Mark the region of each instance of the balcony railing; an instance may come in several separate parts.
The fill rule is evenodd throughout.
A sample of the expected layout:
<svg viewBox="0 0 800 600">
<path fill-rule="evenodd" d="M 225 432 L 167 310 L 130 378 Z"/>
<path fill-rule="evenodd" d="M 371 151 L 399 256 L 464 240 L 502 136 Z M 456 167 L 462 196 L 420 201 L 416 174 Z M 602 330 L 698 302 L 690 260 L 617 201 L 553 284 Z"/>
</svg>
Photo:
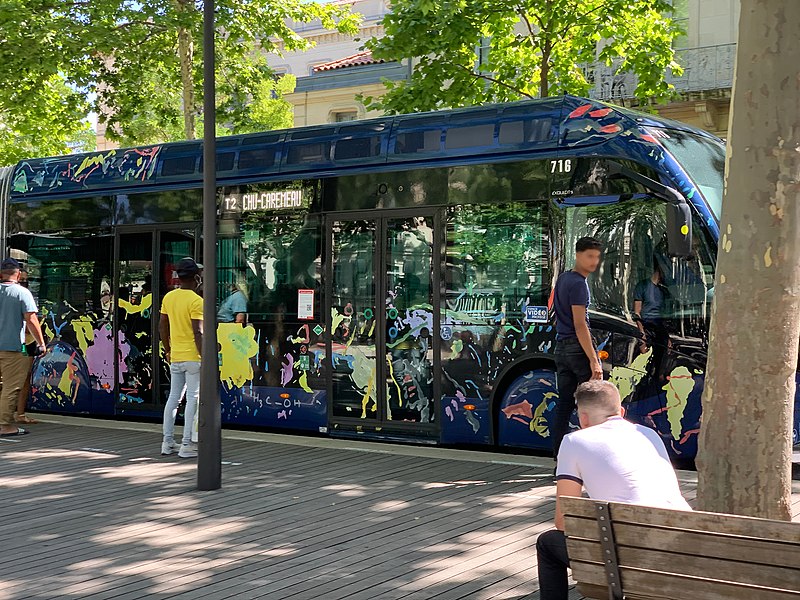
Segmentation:
<svg viewBox="0 0 800 600">
<path fill-rule="evenodd" d="M 673 85 L 678 92 L 694 92 L 727 89 L 732 88 L 736 50 L 736 44 L 722 45 L 678 50 L 676 54 L 677 62 L 683 67 L 684 73 L 679 77 L 668 74 L 667 81 Z M 598 63 L 586 69 L 587 77 L 593 86 L 590 91 L 590 97 L 610 101 L 631 98 L 637 85 L 636 75 L 628 72 L 618 73 L 615 68 Z"/>
</svg>

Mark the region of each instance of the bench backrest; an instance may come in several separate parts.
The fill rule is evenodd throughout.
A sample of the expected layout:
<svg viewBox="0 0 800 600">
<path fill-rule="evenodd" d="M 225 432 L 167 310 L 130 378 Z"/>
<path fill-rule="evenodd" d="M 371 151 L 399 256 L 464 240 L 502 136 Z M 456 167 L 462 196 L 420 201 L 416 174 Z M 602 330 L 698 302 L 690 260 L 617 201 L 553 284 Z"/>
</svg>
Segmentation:
<svg viewBox="0 0 800 600">
<path fill-rule="evenodd" d="M 614 577 L 614 569 L 606 569 L 616 561 L 625 598 L 728 600 L 736 599 L 759 600 L 800 600 L 800 524 L 714 513 L 679 511 L 624 504 L 599 502 L 590 499 L 563 497 L 561 504 L 564 512 L 568 549 L 573 576 L 582 592 L 591 598 L 609 598 L 608 576 Z"/>
</svg>

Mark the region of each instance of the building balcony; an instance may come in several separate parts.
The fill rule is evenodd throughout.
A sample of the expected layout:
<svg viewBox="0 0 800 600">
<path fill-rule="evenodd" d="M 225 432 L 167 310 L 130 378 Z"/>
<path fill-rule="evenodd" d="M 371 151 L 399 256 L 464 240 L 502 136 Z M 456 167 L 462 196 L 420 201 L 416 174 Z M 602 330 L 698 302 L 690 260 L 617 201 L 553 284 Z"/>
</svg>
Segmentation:
<svg viewBox="0 0 800 600">
<path fill-rule="evenodd" d="M 676 51 L 677 62 L 682 66 L 684 71 L 681 76 L 667 75 L 667 81 L 673 85 L 678 93 L 691 93 L 732 89 L 736 51 L 736 43 L 705 47 L 681 49 Z M 614 67 L 609 67 L 601 63 L 597 63 L 586 69 L 587 77 L 592 85 L 588 96 L 599 100 L 616 101 L 632 98 L 637 84 L 637 77 L 630 72 L 618 73 Z"/>
</svg>

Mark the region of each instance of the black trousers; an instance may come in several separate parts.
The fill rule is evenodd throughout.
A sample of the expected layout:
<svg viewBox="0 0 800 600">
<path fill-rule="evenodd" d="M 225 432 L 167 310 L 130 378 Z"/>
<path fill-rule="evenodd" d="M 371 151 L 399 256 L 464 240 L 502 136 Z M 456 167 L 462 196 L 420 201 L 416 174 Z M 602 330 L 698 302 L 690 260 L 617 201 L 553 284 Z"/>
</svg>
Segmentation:
<svg viewBox="0 0 800 600">
<path fill-rule="evenodd" d="M 538 577 L 540 588 L 540 600 L 568 600 L 568 579 L 567 570 L 569 566 L 569 560 L 564 532 L 554 529 L 540 535 L 536 543 L 538 571 Z"/>
<path fill-rule="evenodd" d="M 555 357 L 557 372 L 557 384 L 559 396 L 556 405 L 551 427 L 551 433 L 553 440 L 553 446 L 554 458 L 557 458 L 562 439 L 569 429 L 569 422 L 575 407 L 575 391 L 580 384 L 590 380 L 592 374 L 589 360 L 576 337 L 558 341 L 556 346 Z"/>
</svg>

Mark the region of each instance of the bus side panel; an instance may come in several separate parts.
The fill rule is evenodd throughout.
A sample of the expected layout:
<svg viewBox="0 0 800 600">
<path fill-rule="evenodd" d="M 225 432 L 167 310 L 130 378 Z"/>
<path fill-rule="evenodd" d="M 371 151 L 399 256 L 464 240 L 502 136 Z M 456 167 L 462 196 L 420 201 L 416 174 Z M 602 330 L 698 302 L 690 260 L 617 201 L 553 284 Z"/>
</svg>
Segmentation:
<svg viewBox="0 0 800 600">
<path fill-rule="evenodd" d="M 113 372 L 109 375 L 111 383 L 108 387 L 104 387 L 104 378 L 102 373 L 91 372 L 84 352 L 64 340 L 59 340 L 48 345 L 47 353 L 34 361 L 31 376 L 31 393 L 30 406 L 31 410 L 60 413 L 79 413 L 105 415 L 114 415 L 113 380 Z M 113 346 L 107 362 L 111 364 L 113 360 Z"/>
<path fill-rule="evenodd" d="M 483 398 L 469 398 L 459 392 L 456 396 L 443 396 L 440 405 L 441 409 L 440 419 L 443 424 L 441 430 L 441 442 L 445 444 L 491 444 L 490 419 L 490 410 L 488 400 Z"/>
<path fill-rule="evenodd" d="M 654 429 L 661 437 L 670 455 L 675 458 L 694 459 L 697 455 L 700 418 L 702 413 L 701 398 L 705 380 L 705 373 L 696 371 L 691 372 L 684 366 L 677 366 L 666 376 L 666 380 L 655 386 L 651 385 L 639 387 L 637 398 L 625 404 L 627 418 L 632 421 Z"/>
<path fill-rule="evenodd" d="M 221 386 L 222 421 L 227 424 L 247 425 L 325 432 L 327 423 L 327 392 L 319 390 L 308 392 L 302 390 L 259 386 L 248 386 L 228 388 L 225 384 Z"/>
<path fill-rule="evenodd" d="M 312 344 L 311 334 L 307 326 L 300 327 L 299 337 L 285 336 L 286 332 L 293 333 L 295 328 L 290 323 L 279 335 L 264 324 L 242 326 L 236 323 L 220 323 L 216 329 L 220 346 L 219 361 L 221 388 L 222 420 L 227 423 L 325 432 L 327 424 L 327 394 L 322 369 L 322 352 L 317 344 Z M 275 344 L 270 344 L 270 337 L 275 338 Z"/>
</svg>

